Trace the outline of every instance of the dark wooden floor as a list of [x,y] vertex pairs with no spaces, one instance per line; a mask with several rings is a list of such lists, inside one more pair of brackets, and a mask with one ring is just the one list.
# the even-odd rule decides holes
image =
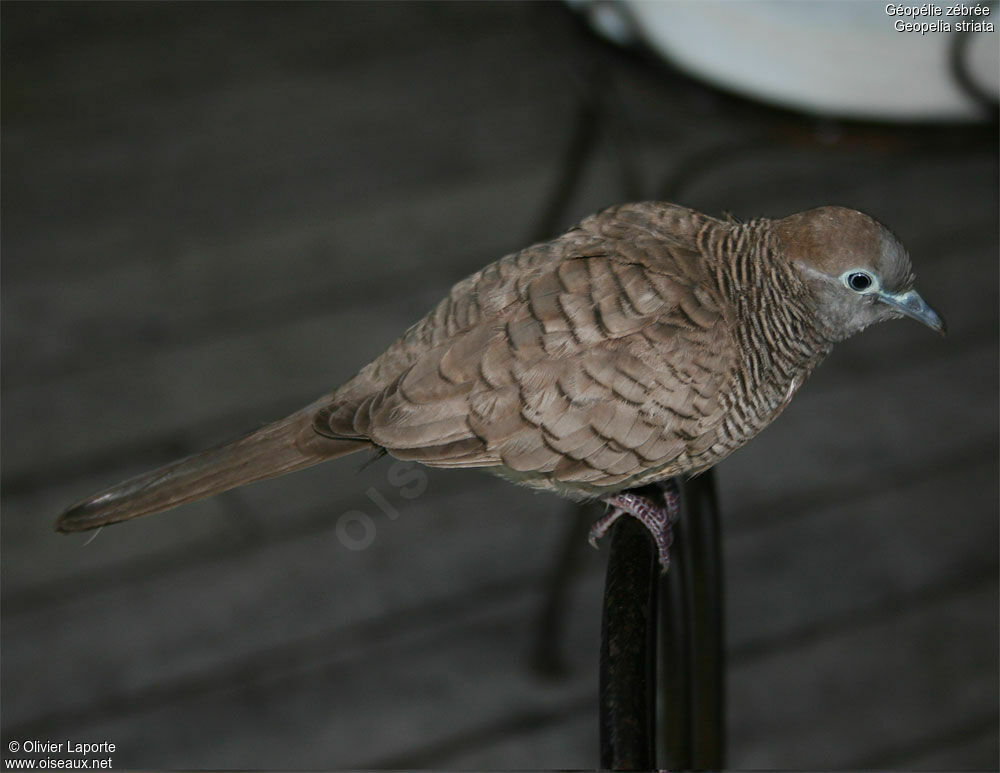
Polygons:
[[[560,10],[511,4],[3,5],[2,455],[2,739],[113,741],[116,765],[138,768],[593,768],[597,759],[597,657],[604,555],[583,546],[567,612],[565,676],[544,679],[531,669],[531,647],[549,573],[570,522],[568,505],[473,472],[421,472],[347,459],[87,537],[58,537],[50,528],[61,508],[101,487],[284,414],[353,374],[464,275],[530,240],[559,175],[590,65],[606,72],[633,138],[624,143],[650,196],[672,179],[671,196],[692,207],[753,218],[834,202],[868,210],[892,226],[911,250],[924,294],[947,315],[951,334],[943,341],[909,320],[874,328],[835,351],[778,422],[719,468],[725,537],[730,765],[736,768],[996,769],[998,765],[997,289],[998,201],[996,135],[813,125],[735,103],[687,81],[587,47]],[[608,131],[559,226],[625,196]],[[337,532],[360,512],[375,530],[367,549],[348,550],[361,531]]]

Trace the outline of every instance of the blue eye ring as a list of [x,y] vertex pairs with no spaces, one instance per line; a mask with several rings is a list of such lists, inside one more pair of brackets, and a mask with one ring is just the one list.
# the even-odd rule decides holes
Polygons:
[[851,271],[844,275],[844,282],[849,289],[859,293],[866,293],[877,289],[877,283],[874,277],[869,273],[865,271]]

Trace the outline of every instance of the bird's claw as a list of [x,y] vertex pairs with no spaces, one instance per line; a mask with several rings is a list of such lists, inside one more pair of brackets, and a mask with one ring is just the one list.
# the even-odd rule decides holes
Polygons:
[[606,497],[604,501],[612,507],[611,511],[596,521],[591,528],[588,537],[590,544],[596,548],[598,540],[602,538],[621,515],[630,515],[640,521],[647,529],[656,544],[661,573],[665,573],[669,567],[669,549],[673,539],[672,525],[676,520],[679,513],[679,494],[675,485],[671,482],[663,487],[664,502],[662,506],[643,496],[627,491]]
[[591,528],[588,535],[588,541],[593,548],[598,549],[598,541],[603,538],[606,533],[617,519],[622,515],[627,513],[623,510],[616,507],[603,516],[594,523]]

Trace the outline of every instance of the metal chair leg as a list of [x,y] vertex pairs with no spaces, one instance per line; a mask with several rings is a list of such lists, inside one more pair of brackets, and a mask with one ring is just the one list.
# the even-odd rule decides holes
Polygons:
[[600,667],[600,743],[602,768],[627,771],[650,770],[654,768],[655,659],[656,593],[659,568],[655,546],[645,527],[634,518],[620,518],[611,528],[611,543],[605,588]]
[[691,767],[697,770],[721,768],[724,764],[725,712],[724,682],[723,578],[719,516],[713,473],[709,472],[685,483],[682,527],[686,585],[687,631],[690,679]]
[[[724,764],[724,662],[721,549],[714,480],[710,474],[683,484],[680,514],[674,529],[670,571],[660,576],[654,544],[644,527],[633,518],[622,518],[613,525],[605,591],[600,666],[601,767],[618,770],[665,768],[672,770],[719,769]],[[659,489],[648,487],[638,492],[647,497],[663,496]]]
[[674,527],[670,570],[660,578],[658,613],[657,726],[657,766],[669,770],[688,770],[692,768],[691,712],[692,699],[692,681],[690,667],[690,643],[686,628],[690,617],[687,575],[687,555],[683,548],[686,541],[685,526],[685,504],[682,496],[681,517]]

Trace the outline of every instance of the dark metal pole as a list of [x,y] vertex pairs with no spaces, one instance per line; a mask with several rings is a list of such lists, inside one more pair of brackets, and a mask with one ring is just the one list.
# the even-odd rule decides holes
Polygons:
[[687,584],[689,663],[692,684],[691,697],[691,728],[692,748],[691,767],[698,770],[722,768],[724,764],[725,712],[724,682],[723,575],[719,516],[713,472],[709,472],[685,483],[681,518],[684,537],[682,546]]
[[657,766],[671,771],[690,770],[692,766],[692,737],[691,733],[692,683],[690,667],[690,640],[688,634],[689,606],[690,602],[686,577],[683,515],[674,526],[670,569],[660,578],[659,599],[659,630],[657,720],[658,732],[657,739],[658,755]]
[[602,768],[623,771],[652,770],[655,766],[653,723],[655,710],[655,668],[656,592],[659,570],[655,547],[645,527],[632,517],[622,517],[612,527],[603,612],[600,669],[600,740]]

